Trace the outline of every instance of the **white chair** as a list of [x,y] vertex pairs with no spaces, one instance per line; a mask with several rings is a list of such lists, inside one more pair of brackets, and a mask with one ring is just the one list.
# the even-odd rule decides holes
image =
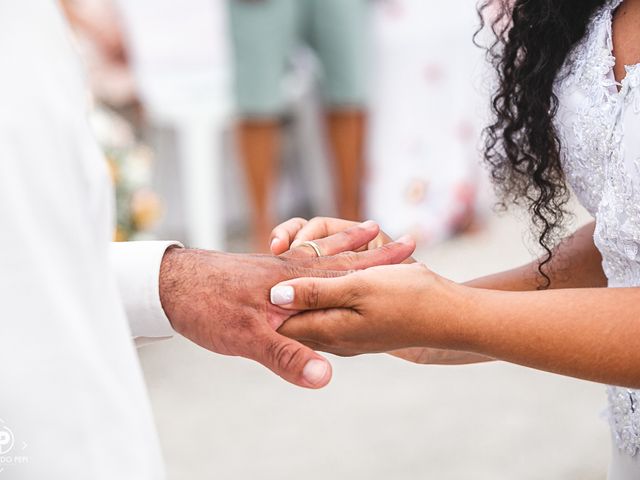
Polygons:
[[225,211],[223,197],[223,137],[231,117],[231,63],[228,49],[226,2],[222,0],[118,0],[118,5],[127,37],[129,49],[140,96],[152,125],[171,128],[177,135],[177,149],[182,180],[181,193],[184,206],[187,240],[190,246],[213,249],[225,249]]

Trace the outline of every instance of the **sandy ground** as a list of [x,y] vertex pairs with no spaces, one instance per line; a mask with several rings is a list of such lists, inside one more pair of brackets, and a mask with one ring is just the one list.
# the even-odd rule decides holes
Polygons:
[[[259,366],[244,360],[214,356],[178,338],[140,351],[171,480],[230,479],[295,479],[315,480],[336,479],[438,479],[510,480],[545,479],[595,480],[605,478],[609,450],[607,426],[600,415],[605,405],[604,387],[505,364],[459,367],[414,366],[388,356],[334,359],[334,381],[321,392],[304,391],[288,385]],[[419,257],[437,271],[459,281],[527,261],[530,256],[522,241],[522,224],[511,217],[490,219],[488,229],[481,234],[456,240],[431,250],[419,253]]]

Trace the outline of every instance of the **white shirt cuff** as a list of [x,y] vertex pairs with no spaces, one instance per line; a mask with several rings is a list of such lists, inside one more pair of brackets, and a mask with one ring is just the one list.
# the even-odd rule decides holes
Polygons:
[[173,246],[183,247],[179,242],[161,241],[141,241],[137,242],[112,242],[111,247],[111,263],[115,272],[119,291],[129,323],[132,335],[136,340],[136,344],[142,344],[141,339],[160,339],[173,336],[174,332],[161,304],[159,290],[159,279],[161,262],[167,249]]

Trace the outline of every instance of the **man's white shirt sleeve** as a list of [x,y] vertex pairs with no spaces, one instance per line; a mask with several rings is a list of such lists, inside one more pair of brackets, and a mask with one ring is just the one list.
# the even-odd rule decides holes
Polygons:
[[161,305],[159,290],[159,279],[161,262],[167,249],[174,246],[183,247],[179,242],[159,241],[141,241],[137,242],[112,242],[110,250],[112,267],[115,272],[119,291],[130,326],[132,335],[139,346],[151,340],[167,338],[173,335],[174,331]]

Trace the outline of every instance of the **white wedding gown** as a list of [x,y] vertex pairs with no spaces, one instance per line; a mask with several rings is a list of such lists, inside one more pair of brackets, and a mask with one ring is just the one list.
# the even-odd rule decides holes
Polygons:
[[[615,81],[613,70],[615,59],[613,55],[612,28],[612,13],[624,0],[610,0],[593,17],[588,33],[572,53],[556,85],[559,107],[556,121],[563,151],[563,165],[569,182],[581,202],[596,219],[594,240],[603,257],[603,267],[611,287],[640,287],[640,65],[628,66],[626,78],[619,84]],[[617,387],[610,387],[608,415],[612,430],[613,446],[612,462],[609,474],[610,480],[640,480],[640,392]]]

